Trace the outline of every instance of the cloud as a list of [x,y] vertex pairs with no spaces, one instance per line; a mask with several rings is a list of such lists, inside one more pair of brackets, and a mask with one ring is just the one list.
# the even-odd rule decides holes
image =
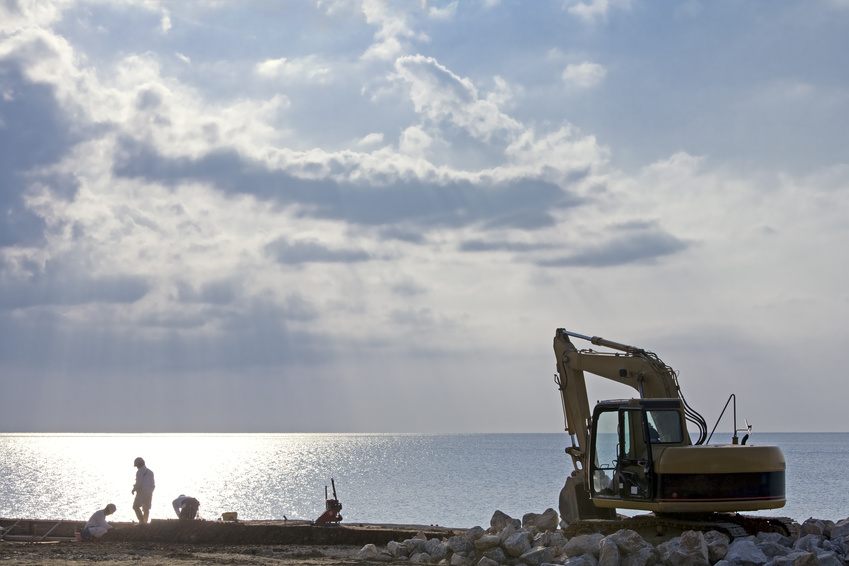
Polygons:
[[459,249],[465,252],[526,252],[552,248],[554,244],[548,243],[512,242],[506,241],[488,241],[478,239],[474,240],[469,240],[461,242]]
[[48,26],[60,19],[64,7],[61,3],[33,2],[14,0],[8,0],[0,3],[0,29],[12,30],[31,25],[42,26]]
[[417,158],[426,159],[428,151],[434,144],[434,139],[420,126],[410,126],[402,132],[399,142],[399,151],[406,155]]
[[536,264],[543,267],[581,267],[604,268],[637,263],[652,263],[663,257],[684,251],[692,245],[661,229],[654,223],[637,222],[630,224],[613,227],[612,235],[605,241],[599,244],[584,245],[580,251],[559,258],[535,260]]
[[567,0],[566,4],[568,12],[572,13],[588,23],[593,23],[597,20],[606,20],[608,14],[613,7],[621,7],[626,9],[630,7],[631,0],[591,0],[587,2],[572,0]]
[[517,121],[503,113],[493,101],[480,98],[477,90],[468,79],[460,78],[432,58],[419,55],[400,57],[395,64],[398,75],[410,84],[411,99],[417,111],[436,123],[449,122],[462,128],[474,138],[487,142],[495,135],[510,135],[520,130],[521,126]]
[[77,305],[93,303],[133,303],[142,299],[150,291],[150,285],[143,277],[124,275],[112,275],[86,276],[78,272],[74,266],[51,260],[43,269],[33,267],[29,273],[14,276],[7,266],[0,273],[4,276],[0,280],[0,309],[8,310],[45,305]]
[[413,226],[404,226],[402,222],[398,224],[381,227],[379,231],[379,236],[381,240],[398,240],[415,244],[422,244],[426,243],[426,239],[421,230],[417,229]]
[[202,181],[228,194],[248,194],[277,202],[284,206],[297,205],[302,214],[316,218],[340,220],[365,225],[382,225],[406,222],[421,227],[479,225],[492,228],[510,226],[533,230],[551,225],[555,222],[553,214],[556,210],[577,205],[581,199],[555,184],[531,178],[520,178],[507,182],[478,184],[460,180],[441,183],[428,183],[413,179],[387,179],[384,186],[366,185],[327,178],[316,180],[300,178],[280,170],[269,169],[263,164],[243,159],[234,152],[214,152],[199,159],[179,158],[165,158],[148,147],[123,138],[114,171],[119,177],[140,178],[171,185]]
[[383,133],[375,132],[367,135],[357,141],[357,146],[362,147],[367,147],[382,144],[384,141],[384,137]]
[[284,57],[276,59],[268,59],[255,65],[257,74],[265,78],[275,78],[288,80],[300,80],[327,83],[332,79],[330,66],[314,54],[304,57],[292,59]]
[[357,249],[333,249],[325,246],[318,242],[309,240],[300,240],[290,243],[284,239],[279,239],[266,246],[266,251],[282,264],[327,263],[348,263],[369,261],[373,258],[367,252]]
[[0,60],[0,89],[4,93],[0,100],[0,246],[17,244],[32,245],[41,242],[47,227],[43,219],[28,206],[28,200],[32,195],[33,184],[39,181],[63,198],[72,198],[77,186],[42,171],[44,167],[53,163],[62,157],[79,137],[55,100],[53,90],[47,85],[34,83],[26,79],[17,62]]
[[5,338],[0,343],[0,364],[14,363],[26,367],[61,369],[88,372],[89,376],[110,372],[187,371],[247,367],[288,367],[314,364],[322,361],[321,348],[314,338],[302,331],[290,330],[287,325],[289,310],[276,304],[257,299],[240,309],[217,312],[220,324],[214,325],[207,310],[196,322],[205,320],[206,324],[185,325],[176,323],[178,319],[167,321],[149,318],[145,327],[134,331],[115,320],[91,321],[73,324],[69,318],[29,317],[22,319],[7,312],[0,312],[0,334]]
[[225,305],[233,303],[239,295],[242,287],[240,281],[229,280],[209,281],[205,282],[197,289],[186,281],[177,281],[176,284],[178,292],[177,299],[180,302],[191,303],[205,303],[219,305]]
[[167,9],[163,9],[160,24],[160,30],[162,34],[164,34],[170,31],[172,27],[171,19],[170,17],[170,13]]
[[580,88],[591,88],[601,83],[606,76],[607,72],[605,68],[599,64],[585,61],[579,64],[569,64],[563,72],[562,77],[563,81],[568,85]]
[[431,18],[442,20],[449,20],[456,16],[459,0],[455,0],[448,3],[441,7],[431,6],[428,13]]
[[406,308],[408,309],[397,309],[392,311],[390,315],[391,320],[396,324],[412,326],[419,329],[433,326],[435,322],[433,314],[428,308],[418,309]]
[[414,281],[408,279],[406,280],[398,281],[390,286],[391,292],[397,295],[405,297],[411,297],[424,294],[427,290],[425,287]]
[[[261,11],[252,3],[143,3],[0,2],[0,372],[16,384],[34,378],[15,426],[41,425],[29,414],[61,414],[57,428],[72,430],[80,422],[61,394],[46,404],[34,391],[55,391],[65,378],[75,392],[83,381],[90,407],[114,405],[131,374],[159,379],[164,391],[190,391],[210,375],[218,381],[210,401],[223,407],[246,373],[255,392],[271,385],[295,406],[311,407],[303,382],[359,393],[363,402],[327,405],[336,417],[321,425],[346,430],[426,429],[433,421],[403,422],[403,410],[375,411],[371,391],[388,400],[407,397],[420,379],[436,379],[434,390],[460,387],[488,407],[516,403],[492,392],[509,390],[518,375],[549,373],[552,316],[616,329],[615,336],[657,337],[670,328],[690,337],[718,322],[742,329],[739,343],[800,350],[842,351],[836,322],[847,317],[840,245],[846,239],[847,171],[843,158],[845,90],[833,55],[844,40],[834,23],[817,26],[818,39],[785,33],[789,11],[766,16],[771,25],[753,26],[748,12],[732,5],[703,5],[698,18],[677,18],[676,9],[646,3],[630,23],[648,42],[621,42],[618,25],[581,31],[582,23],[611,21],[628,3],[573,1],[528,11],[513,3],[480,0],[468,4],[321,0]],[[507,426],[473,410],[458,395],[440,400],[439,427],[492,430]],[[523,430],[554,430],[541,405],[553,401],[550,421],[561,415],[543,380],[523,384],[533,415]],[[657,56],[682,34],[699,40],[682,44],[694,66],[657,65]],[[768,50],[729,62],[725,49],[753,31]],[[793,173],[773,140],[806,148],[803,173]],[[183,425],[166,414],[169,402],[151,393],[149,407],[163,427]],[[281,424],[278,413],[262,422],[271,430],[305,425],[297,416]],[[629,92],[600,88],[614,70]],[[241,413],[217,425],[226,430],[258,415]],[[800,326],[818,335],[794,348]],[[563,97],[565,90],[593,89],[600,95]],[[338,340],[339,328],[356,329],[356,336]],[[735,139],[734,160],[722,152]],[[165,13],[174,26],[160,34]],[[493,343],[491,329],[499,327],[503,339]],[[804,367],[801,353],[787,367]],[[430,8],[448,9],[438,21]],[[784,65],[766,65],[778,53]],[[553,316],[551,298],[562,298]]]
[[374,43],[368,47],[361,57],[365,60],[378,60],[391,61],[406,51],[408,42],[413,39],[423,42],[429,41],[429,37],[423,33],[414,31],[407,25],[404,15],[395,13],[390,4],[379,0],[363,0],[362,9],[368,23],[372,25],[379,25],[380,29],[374,34]]

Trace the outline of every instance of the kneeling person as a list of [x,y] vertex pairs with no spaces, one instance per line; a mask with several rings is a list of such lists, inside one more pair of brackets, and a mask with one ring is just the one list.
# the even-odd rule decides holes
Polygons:
[[96,511],[90,518],[84,527],[81,533],[81,539],[84,541],[94,538],[101,538],[112,526],[106,522],[106,516],[114,513],[116,509],[116,505],[109,503],[104,509]]
[[181,495],[172,502],[173,507],[178,517],[185,520],[192,520],[196,518],[199,506],[199,501],[195,498],[181,494]]

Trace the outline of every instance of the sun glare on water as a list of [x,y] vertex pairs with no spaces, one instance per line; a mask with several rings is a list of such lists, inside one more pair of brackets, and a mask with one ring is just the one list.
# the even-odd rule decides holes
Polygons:
[[[201,501],[200,515],[207,519],[217,519],[222,512],[235,511],[244,519],[315,518],[298,516],[299,512],[315,514],[323,503],[323,492],[318,484],[306,495],[301,484],[321,472],[321,439],[307,435],[200,435],[196,434],[94,435],[75,434],[71,435],[18,435],[27,439],[15,446],[15,435],[7,435],[10,473],[25,480],[13,490],[9,513],[14,514],[16,497],[27,497],[26,508],[32,508],[32,497],[37,497],[35,508],[49,509],[58,516],[38,518],[75,519],[82,520],[108,503],[117,505],[113,521],[134,521],[132,488],[135,480],[134,458],[141,456],[154,473],[156,485],[151,512],[151,519],[177,518],[170,502],[181,494],[193,496]],[[272,493],[266,501],[256,501],[255,492]],[[28,469],[21,468],[28,461]]]

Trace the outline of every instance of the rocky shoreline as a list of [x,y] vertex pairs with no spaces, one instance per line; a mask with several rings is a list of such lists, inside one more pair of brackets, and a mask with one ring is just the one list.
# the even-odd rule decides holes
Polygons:
[[[686,531],[674,534],[640,533],[626,528],[608,535],[596,533],[568,536],[555,511],[549,509],[540,514],[528,513],[518,520],[496,510],[487,529],[479,526],[468,529],[436,529],[424,527],[415,532],[401,526],[372,527],[351,525],[337,531],[359,532],[356,536],[373,537],[364,545],[351,544],[355,535],[346,534],[332,543],[328,533],[305,544],[300,538],[285,542],[267,535],[259,539],[247,535],[237,544],[236,538],[222,539],[217,544],[172,534],[166,541],[144,526],[116,530],[115,535],[92,543],[61,541],[49,543],[0,542],[0,564],[12,565],[39,564],[50,566],[79,561],[98,561],[124,566],[239,564],[269,564],[313,566],[348,565],[371,563],[394,564],[434,564],[440,566],[541,566],[549,565],[602,566],[845,566],[849,539],[849,518],[838,522],[810,519],[798,526],[798,534],[787,536],[773,532],[762,532],[754,536],[733,538],[716,531]],[[163,521],[174,527],[181,527],[178,521]],[[387,541],[388,533],[402,535]],[[202,530],[214,525],[194,525]]]
[[849,544],[849,519],[837,522],[810,519],[799,525],[798,536],[786,536],[776,532],[761,532],[754,536],[733,538],[717,531],[685,531],[675,537],[659,535],[650,537],[656,544],[631,529],[623,529],[606,536],[600,533],[584,534],[566,538],[554,510],[550,509],[541,514],[527,514],[520,521],[497,511],[492,517],[489,528],[475,527],[462,534],[440,539],[421,536],[399,542],[394,540],[381,549],[370,543],[356,554],[361,560],[387,562],[407,561],[416,564],[437,564],[443,566],[544,566],[548,565],[593,566],[841,566],[846,565],[846,549]]

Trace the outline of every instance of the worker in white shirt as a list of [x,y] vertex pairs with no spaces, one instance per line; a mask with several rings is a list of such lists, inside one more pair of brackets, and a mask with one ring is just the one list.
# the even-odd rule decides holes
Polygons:
[[199,501],[192,497],[182,494],[172,502],[173,507],[179,519],[192,520],[196,518],[199,506]]
[[150,509],[152,500],[152,494],[155,488],[154,473],[146,466],[143,458],[139,457],[134,460],[134,466],[137,467],[136,480],[132,492],[135,496],[133,507],[140,524],[144,525],[148,522]]
[[112,526],[106,522],[106,516],[114,513],[116,509],[116,505],[109,503],[104,509],[96,511],[90,518],[83,528],[80,537],[84,542],[93,538],[101,538]]

